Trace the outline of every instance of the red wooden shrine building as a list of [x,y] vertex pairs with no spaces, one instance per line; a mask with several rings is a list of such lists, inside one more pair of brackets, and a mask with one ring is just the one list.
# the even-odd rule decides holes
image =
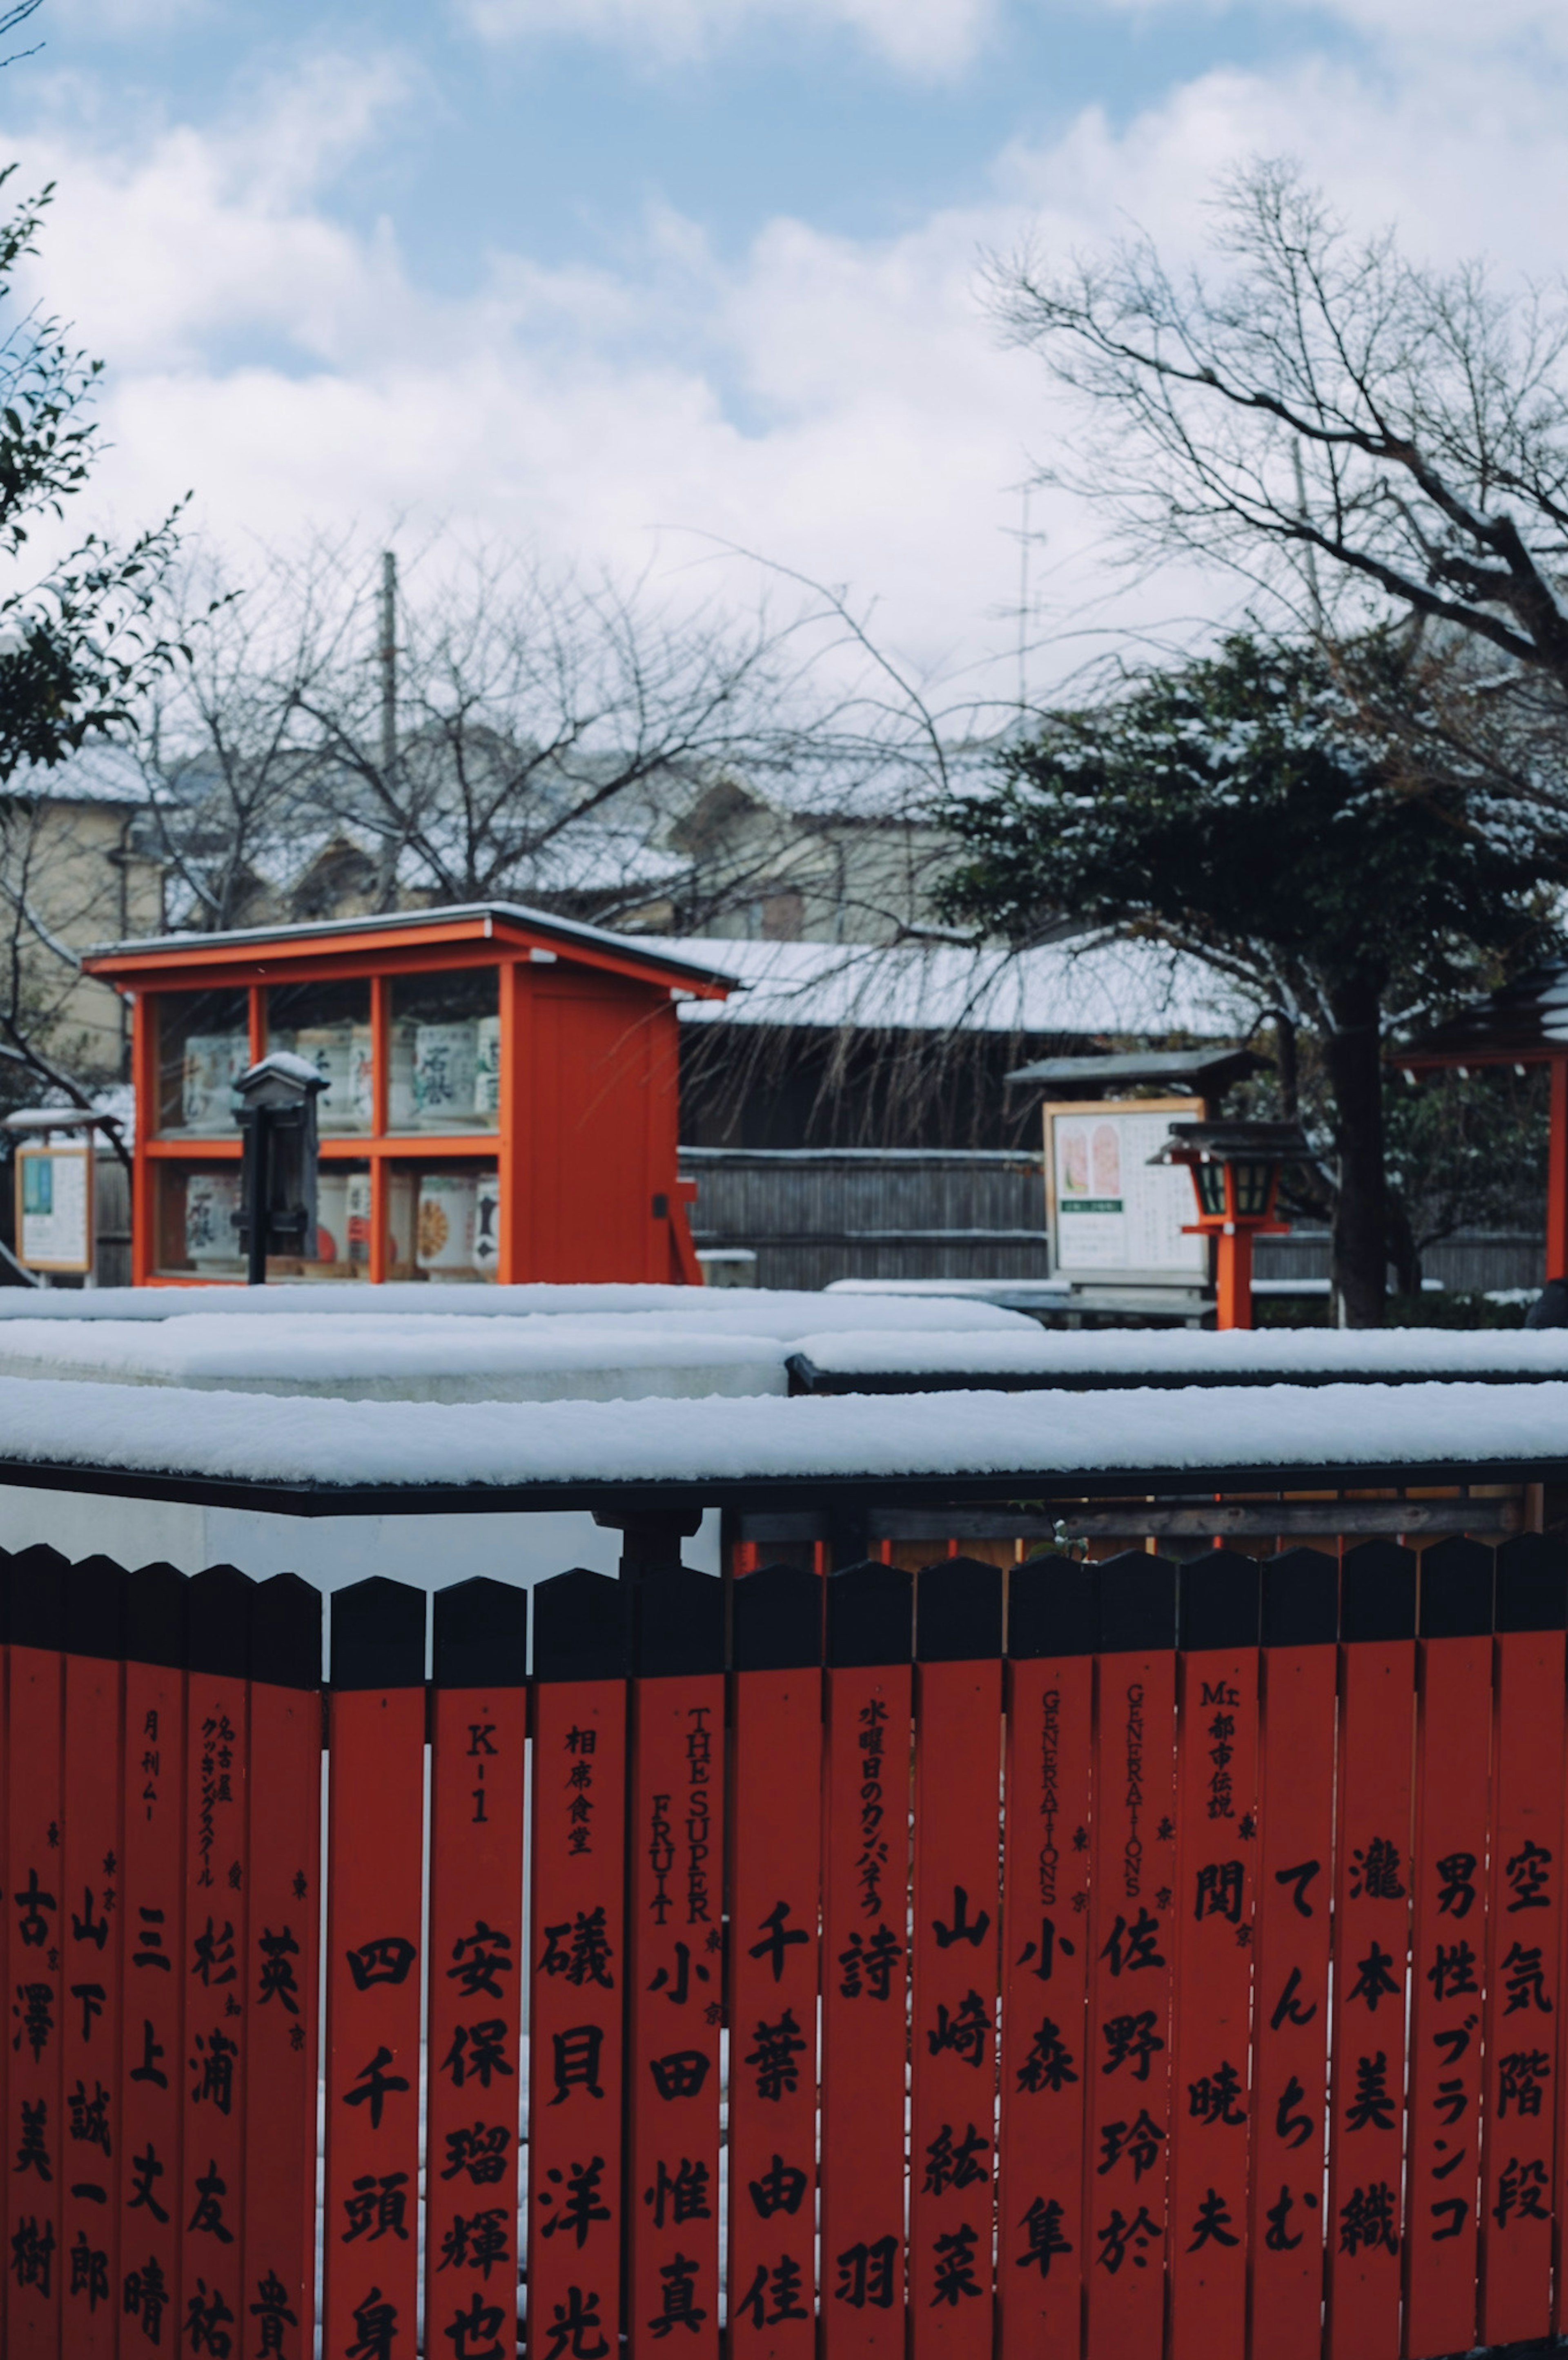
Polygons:
[[270,1261],[268,1275],[297,1279],[699,1282],[678,1172],[678,1001],[726,996],[735,979],[617,935],[520,906],[496,903],[119,944],[88,956],[84,966],[133,1000],[136,1103],[133,1273],[136,1284],[230,1282],[245,1274],[237,1233],[241,1146],[231,1098],[235,1076],[269,1052],[289,1050],[322,1073],[317,1257]]

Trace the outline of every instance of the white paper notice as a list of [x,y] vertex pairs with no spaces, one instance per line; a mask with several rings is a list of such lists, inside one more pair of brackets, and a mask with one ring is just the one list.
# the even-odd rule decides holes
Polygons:
[[88,1213],[90,1198],[87,1148],[52,1146],[20,1150],[20,1240],[17,1258],[29,1267],[83,1268],[92,1262]]
[[1182,1235],[1182,1225],[1194,1218],[1192,1183],[1185,1168],[1151,1167],[1149,1161],[1168,1138],[1171,1119],[1169,1111],[1146,1114],[1097,1109],[1052,1118],[1056,1221],[1054,1263],[1063,1273],[1149,1272],[1203,1278],[1208,1265],[1204,1240]]

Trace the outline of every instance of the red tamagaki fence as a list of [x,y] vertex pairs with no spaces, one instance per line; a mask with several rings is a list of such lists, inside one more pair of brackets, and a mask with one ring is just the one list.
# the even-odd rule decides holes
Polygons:
[[877,1561],[829,1576],[768,1567],[726,1584],[674,1569],[627,1584],[578,1570],[544,1584],[527,1594],[489,1580],[425,1593],[376,1579],[333,1596],[331,1685],[322,1686],[321,1599],[300,1581],[25,1554],[5,1560],[5,2354],[366,2360],[610,2360],[611,2354],[953,2360],[1411,2360],[1544,2338],[1564,2326],[1563,1730],[1568,1557],[1553,1539],[1348,1552],[990,1566],[950,1557],[913,1576]]

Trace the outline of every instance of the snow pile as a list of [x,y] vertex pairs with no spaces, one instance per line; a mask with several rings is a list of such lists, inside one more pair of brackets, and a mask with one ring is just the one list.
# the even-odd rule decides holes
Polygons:
[[1448,1467],[1458,1470],[1568,1462],[1568,1386],[1561,1383],[1279,1386],[1091,1394],[953,1393],[931,1396],[708,1400],[699,1412],[683,1401],[493,1403],[464,1405],[307,1399],[0,1378],[0,1466],[71,1467],[342,1490],[358,1485],[539,1487],[539,1506],[550,1506],[551,1490],[666,1482],[701,1487],[786,1480],[1015,1478],[1028,1483],[1151,1470]]

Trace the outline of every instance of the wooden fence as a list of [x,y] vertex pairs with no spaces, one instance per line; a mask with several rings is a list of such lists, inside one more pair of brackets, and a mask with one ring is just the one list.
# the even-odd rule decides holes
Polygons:
[[320,1597],[293,1578],[74,1564],[38,1548],[5,1561],[4,1898],[9,2039],[0,2046],[5,2155],[4,2348],[7,2355],[212,2355],[213,2360],[511,2360],[525,2332],[536,2360],[730,2353],[758,2360],[1414,2359],[1543,2336],[1568,2324],[1564,2276],[1563,1551],[1535,1535],[1323,1554],[1023,1564],[758,1570],[729,1584],[675,1571],[634,1585],[576,1570],[535,1590],[530,1677],[525,1592],[482,1581],[436,1593],[427,1681],[427,1596],[379,1579],[333,1596],[332,1684],[322,1709]]

